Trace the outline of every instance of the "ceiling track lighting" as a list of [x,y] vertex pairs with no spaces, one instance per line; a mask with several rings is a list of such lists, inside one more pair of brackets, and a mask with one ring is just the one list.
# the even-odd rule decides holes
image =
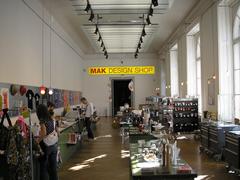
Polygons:
[[[98,24],[96,24],[96,28],[94,34],[95,34],[97,35],[98,33],[99,37],[97,40],[98,42],[102,42],[101,43],[100,47],[103,48],[102,50],[104,53],[106,59],[108,59],[108,57],[109,57],[107,52],[106,49],[104,42],[101,35],[100,31],[98,27]],[[97,22],[99,17],[97,14]]]
[[158,0],[152,0],[152,3],[154,7],[158,6]]
[[88,12],[91,8],[91,6],[88,0],[87,3],[85,10],[84,8],[84,10],[87,14]]

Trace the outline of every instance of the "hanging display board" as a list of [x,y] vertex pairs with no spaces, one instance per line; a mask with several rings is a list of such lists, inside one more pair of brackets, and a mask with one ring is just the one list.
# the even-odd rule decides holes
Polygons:
[[[62,90],[58,89],[54,89],[54,94],[50,96],[47,92],[45,95],[41,95],[40,92],[39,87],[28,86],[12,84],[2,83],[0,83],[0,111],[5,108],[12,109],[17,109],[26,108],[30,106],[28,105],[32,106],[32,112],[35,112],[36,110],[37,105],[42,103],[45,104],[49,101],[53,102],[54,103],[56,108],[67,107],[65,106],[72,105],[76,105],[80,104],[81,92],[77,91]],[[16,111],[11,112],[10,110],[9,115],[12,116],[16,116],[20,113]]]
[[114,66],[112,67],[89,67],[88,71],[89,75],[124,75],[122,74],[131,75],[151,75],[155,74],[155,67],[153,66]]

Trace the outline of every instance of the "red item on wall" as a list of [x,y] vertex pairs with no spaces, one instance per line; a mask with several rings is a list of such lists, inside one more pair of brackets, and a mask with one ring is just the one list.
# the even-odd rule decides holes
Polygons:
[[20,93],[21,96],[25,95],[25,94],[27,91],[26,87],[22,85],[20,87],[20,91],[19,89]]

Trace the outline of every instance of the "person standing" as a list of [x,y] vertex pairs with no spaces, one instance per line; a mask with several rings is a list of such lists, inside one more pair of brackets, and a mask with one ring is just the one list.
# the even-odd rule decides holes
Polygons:
[[92,103],[89,103],[85,97],[82,97],[81,99],[81,103],[82,103],[85,109],[85,121],[86,127],[88,134],[88,139],[94,139],[94,137],[91,127],[91,119],[93,116],[94,111],[94,107]]
[[40,157],[39,162],[40,160],[40,179],[42,180],[46,179],[53,180],[58,180],[57,169],[57,155],[58,147],[57,143],[58,139],[58,136],[56,128],[56,124],[54,120],[51,117],[48,110],[47,106],[40,104],[37,109],[37,116],[40,122],[39,143],[42,149],[44,154]]

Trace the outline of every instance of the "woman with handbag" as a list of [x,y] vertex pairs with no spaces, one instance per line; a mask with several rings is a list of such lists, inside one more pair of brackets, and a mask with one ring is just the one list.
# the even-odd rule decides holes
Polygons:
[[57,171],[57,160],[56,162],[57,157],[58,145],[57,146],[58,139],[58,135],[55,121],[51,118],[50,114],[47,107],[46,106],[42,104],[38,106],[37,111],[37,116],[40,122],[40,125],[41,129],[39,135],[40,135],[39,142],[40,145],[44,153],[44,155],[39,158],[40,164],[40,179],[43,180],[47,179],[52,180],[58,180]]

